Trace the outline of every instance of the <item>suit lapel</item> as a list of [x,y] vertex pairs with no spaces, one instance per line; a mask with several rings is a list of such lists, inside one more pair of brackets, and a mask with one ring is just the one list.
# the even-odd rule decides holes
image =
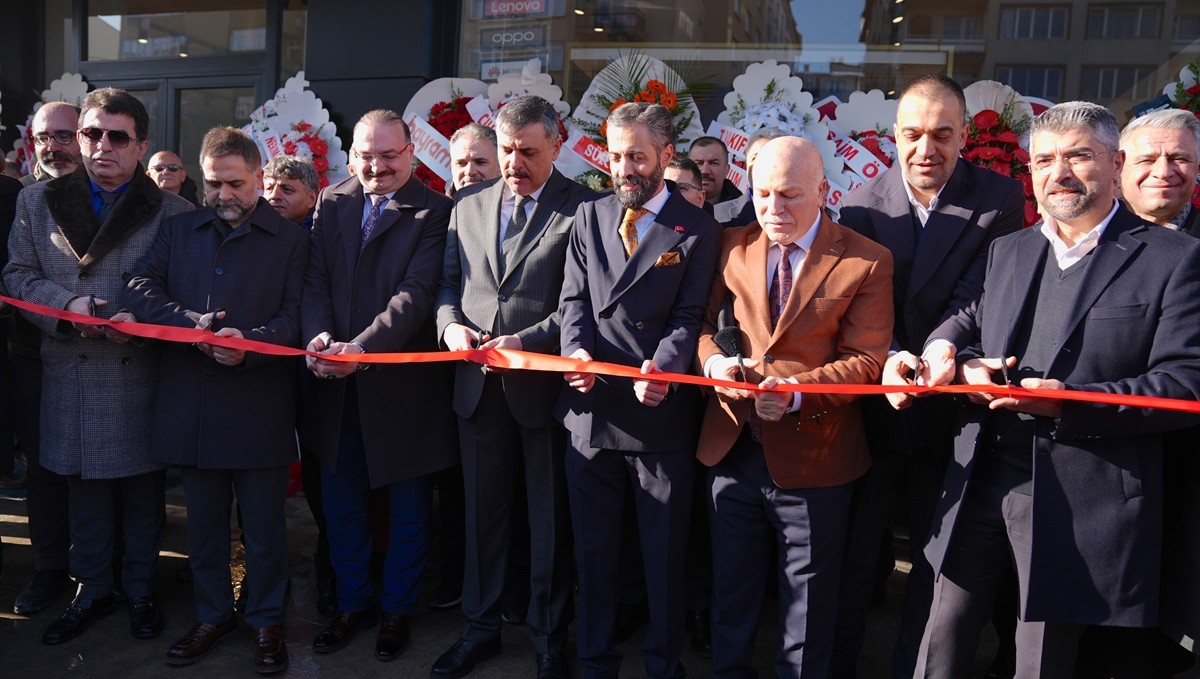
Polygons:
[[352,189],[345,194],[351,198],[347,200],[337,201],[338,227],[341,232],[345,259],[348,271],[353,272],[356,268],[360,246],[362,217],[365,199],[362,184],[356,181]]
[[820,285],[833,269],[844,253],[845,247],[841,242],[841,235],[833,227],[833,223],[823,217],[818,232],[810,250],[806,255],[802,267],[794,275],[792,291],[780,314],[779,320],[771,336],[772,344],[785,334],[788,328],[812,299]]
[[914,256],[913,266],[906,292],[910,299],[925,285],[938,268],[953,245],[958,240],[970,221],[981,196],[975,189],[975,184],[964,159],[959,159],[956,168],[938,201],[938,208],[930,214]]
[[535,206],[534,213],[521,234],[511,257],[506,264],[505,273],[505,279],[531,251],[541,238],[549,224],[550,216],[560,210],[566,196],[568,187],[560,181],[561,176],[558,171],[554,170]]
[[[745,298],[749,313],[750,322],[761,328],[761,336],[771,337],[769,301],[769,286],[766,278],[768,249],[773,245],[761,228],[752,228],[750,238],[744,250],[745,261],[741,272],[748,276]],[[731,269],[727,266],[726,271]]]
[[[995,324],[988,318],[986,322],[988,327],[1002,328],[1004,333],[1002,347],[1004,356],[1012,355],[1015,340],[1020,328],[1022,312],[1037,302],[1033,294],[1043,270],[1041,264],[1048,256],[1049,244],[1042,234],[1029,231],[1018,243],[1011,261],[1007,263],[1012,276],[1011,287],[1006,299],[990,299],[988,304],[997,304],[999,310]],[[1019,262],[1027,262],[1031,265],[1015,266]]]
[[[603,308],[607,308],[655,265],[660,255],[678,245],[686,237],[686,228],[684,233],[677,232],[674,225],[676,220],[675,210],[673,204],[676,200],[683,200],[676,194],[671,194],[662,211],[655,219],[639,242],[633,254],[625,263],[608,295]],[[610,232],[610,240],[616,242],[616,246],[619,250],[619,261],[624,260],[624,250],[617,233],[617,225],[613,224],[606,227]]]
[[878,241],[892,253],[899,273],[904,274],[900,267],[907,266],[911,273],[916,246],[913,235],[913,222],[912,209],[903,185],[902,173],[898,169],[887,174],[889,181],[883,184],[878,203],[879,209],[870,211]]
[[[482,203],[484,207],[484,212],[479,218],[483,225],[477,232],[483,240],[482,244],[493,276],[499,287],[500,279],[500,266],[499,257],[500,229],[499,221],[506,186],[501,178],[484,192]],[[473,229],[473,225],[467,223],[466,228]],[[459,238],[462,239],[461,228]]]
[[[1126,262],[1142,247],[1142,243],[1130,234],[1141,226],[1141,221],[1123,209],[1119,208],[1094,251],[1089,255],[1092,259],[1083,272],[1075,297],[1065,318],[1055,346],[1061,348]],[[1057,358],[1057,352],[1048,365],[1047,374]]]

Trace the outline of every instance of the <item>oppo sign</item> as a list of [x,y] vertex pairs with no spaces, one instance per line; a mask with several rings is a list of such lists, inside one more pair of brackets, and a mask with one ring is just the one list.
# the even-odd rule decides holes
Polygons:
[[485,0],[483,12],[484,16],[489,18],[496,17],[542,15],[547,15],[547,0]]
[[545,43],[545,26],[531,25],[525,26],[514,26],[506,28],[480,31],[480,48],[490,48],[526,47]]

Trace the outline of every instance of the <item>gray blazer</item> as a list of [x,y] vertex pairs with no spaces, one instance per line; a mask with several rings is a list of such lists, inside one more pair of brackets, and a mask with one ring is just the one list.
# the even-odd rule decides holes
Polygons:
[[[487,330],[492,337],[517,334],[525,351],[557,354],[559,345],[558,303],[571,228],[578,205],[599,195],[554,170],[541,194],[534,211],[507,264],[501,268],[499,215],[506,184],[501,180],[462,191],[451,215],[437,305],[437,332],[440,339],[449,324],[460,323],[474,330]],[[562,384],[561,375],[528,371],[516,371],[503,374],[504,391],[511,412],[520,424],[529,427],[549,427],[557,424],[551,414]],[[483,366],[461,361],[455,367],[454,410],[460,417],[469,418],[475,411],[483,389],[485,374]]]
[[[63,310],[74,297],[90,294],[109,302],[96,310],[99,316],[110,317],[121,309],[120,294],[134,266],[155,240],[161,219],[193,209],[187,201],[159,190],[139,164],[133,179],[102,226],[92,209],[89,180],[84,168],[68,176],[31,186],[21,191],[9,244],[10,259],[3,272],[5,284],[15,298]],[[157,376],[159,348],[155,345],[115,344],[101,338],[82,338],[67,324],[36,314],[25,315],[46,334],[41,349],[43,364],[43,391],[41,403],[41,465],[56,473],[78,475],[88,479],[121,478],[162,468],[150,455],[150,433]]]

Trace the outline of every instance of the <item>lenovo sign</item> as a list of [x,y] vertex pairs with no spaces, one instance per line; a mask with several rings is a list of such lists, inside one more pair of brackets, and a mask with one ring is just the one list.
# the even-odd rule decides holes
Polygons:
[[523,16],[544,16],[548,14],[548,0],[484,0],[483,11],[483,17],[488,18]]

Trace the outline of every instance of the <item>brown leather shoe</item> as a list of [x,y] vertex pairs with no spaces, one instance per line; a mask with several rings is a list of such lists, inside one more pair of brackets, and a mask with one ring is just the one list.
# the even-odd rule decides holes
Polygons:
[[289,663],[288,652],[285,644],[281,626],[269,626],[256,629],[255,671],[260,674],[270,674],[287,670]]
[[319,653],[328,653],[336,651],[346,646],[357,632],[373,627],[376,623],[376,613],[372,607],[364,610],[351,612],[339,611],[329,624],[314,641],[312,645],[313,651]]
[[182,637],[169,648],[166,655],[166,663],[177,666],[189,665],[199,661],[226,635],[237,629],[237,619],[232,617],[225,622],[217,625],[202,622],[198,622]]

